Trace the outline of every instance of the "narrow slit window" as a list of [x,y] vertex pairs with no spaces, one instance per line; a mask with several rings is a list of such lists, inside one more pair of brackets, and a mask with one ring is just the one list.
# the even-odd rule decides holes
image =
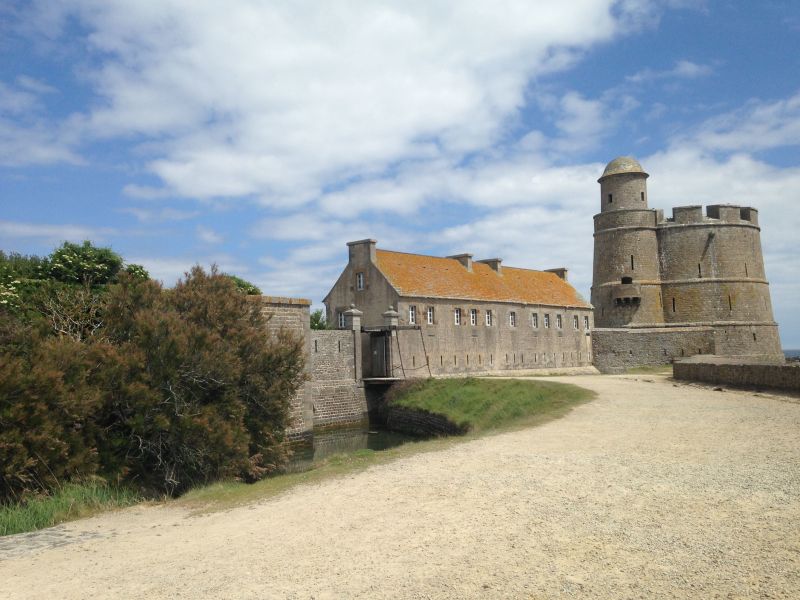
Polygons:
[[635,269],[634,262],[634,255],[632,255],[631,254],[630,259],[631,270],[633,270]]
[[672,312],[674,313],[676,310],[676,301],[674,297],[672,299]]
[[338,343],[338,352],[341,352],[341,340],[339,340]]
[[733,312],[732,311],[732,299],[730,293],[728,296],[729,311]]
[[608,203],[613,203],[613,196],[612,194],[608,194]]
[[702,278],[702,274],[701,265],[699,262],[697,265],[698,274],[698,278]]
[[643,190],[641,193],[641,201],[644,201],[645,199],[645,194]]
[[744,263],[745,276],[749,278],[748,271],[747,263]]

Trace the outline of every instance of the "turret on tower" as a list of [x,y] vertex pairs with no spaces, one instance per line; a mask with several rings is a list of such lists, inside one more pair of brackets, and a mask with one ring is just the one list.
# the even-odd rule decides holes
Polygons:
[[609,162],[598,181],[601,185],[601,212],[623,209],[636,209],[647,208],[647,198],[646,179],[650,176],[643,169],[639,162],[631,156],[620,156]]

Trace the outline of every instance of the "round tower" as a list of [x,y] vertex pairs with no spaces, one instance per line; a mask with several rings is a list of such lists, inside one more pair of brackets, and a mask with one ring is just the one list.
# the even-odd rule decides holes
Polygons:
[[663,311],[661,303],[656,211],[648,208],[646,180],[649,176],[633,157],[617,157],[608,164],[599,180],[601,191],[601,212],[594,216],[594,263],[591,301],[595,308],[595,326],[604,328],[663,323]]

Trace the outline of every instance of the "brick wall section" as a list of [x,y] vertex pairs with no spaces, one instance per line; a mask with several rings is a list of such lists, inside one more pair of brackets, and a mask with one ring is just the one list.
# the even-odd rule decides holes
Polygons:
[[[269,296],[252,297],[261,303],[263,312],[268,317],[267,330],[270,335],[275,335],[281,331],[288,332],[302,339],[306,349],[310,338],[310,301],[303,299]],[[288,438],[294,440],[304,439],[310,437],[313,429],[313,421],[311,388],[307,381],[300,389],[290,403],[290,426],[287,431]],[[308,375],[310,365],[306,354],[306,371]]]
[[[367,405],[362,381],[356,379],[355,360],[354,332],[346,330],[320,330],[310,332],[310,385],[313,408],[313,422],[315,427],[340,427],[361,424],[367,422]],[[356,333],[360,341],[361,333]]]
[[704,382],[714,384],[724,384],[733,386],[780,389],[795,392],[800,392],[800,365],[794,364],[758,364],[746,361],[738,361],[734,359],[722,360],[706,357],[702,358],[707,362],[682,361],[676,362],[673,368],[674,379]]
[[714,329],[709,327],[687,327],[683,328],[627,329],[597,329],[592,332],[594,363],[597,369],[604,373],[618,373],[630,368],[641,366],[652,366],[668,364],[682,357],[698,354],[710,354],[714,352]]

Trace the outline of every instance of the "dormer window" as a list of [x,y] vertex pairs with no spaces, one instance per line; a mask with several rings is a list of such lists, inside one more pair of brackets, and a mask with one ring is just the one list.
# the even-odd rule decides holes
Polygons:
[[360,291],[360,290],[364,290],[365,286],[365,277],[363,272],[358,272],[356,275],[356,289]]

